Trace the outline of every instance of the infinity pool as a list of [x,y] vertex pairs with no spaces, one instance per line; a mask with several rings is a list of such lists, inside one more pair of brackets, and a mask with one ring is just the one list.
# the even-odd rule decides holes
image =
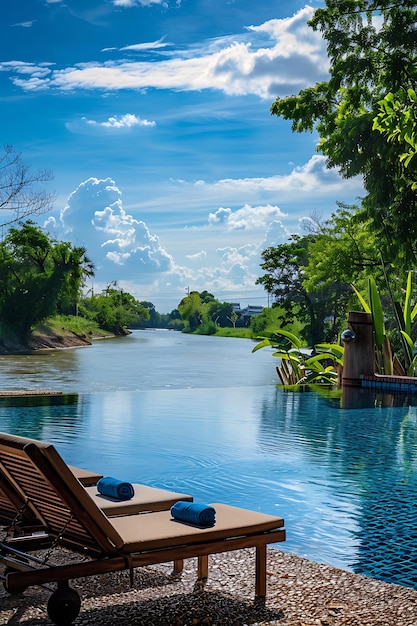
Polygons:
[[417,588],[417,528],[416,524],[417,480],[417,409],[409,407],[346,410],[314,393],[291,394],[270,386],[155,390],[149,391],[118,391],[80,394],[77,403],[65,406],[19,407],[0,408],[2,430],[54,442],[68,462],[121,478],[190,493],[200,502],[220,501],[284,516],[288,540],[277,547],[315,561],[331,564],[383,580]]

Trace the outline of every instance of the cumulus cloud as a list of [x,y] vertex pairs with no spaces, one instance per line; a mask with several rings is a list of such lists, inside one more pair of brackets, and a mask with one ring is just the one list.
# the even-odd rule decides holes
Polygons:
[[275,220],[269,224],[266,231],[264,239],[260,245],[260,249],[263,250],[269,247],[273,246],[277,246],[283,243],[287,242],[291,234],[287,228],[280,220]]
[[278,206],[267,205],[254,207],[249,205],[246,205],[240,209],[233,211],[230,209],[219,208],[215,213],[209,213],[208,223],[212,225],[220,224],[224,224],[228,230],[250,230],[265,229],[269,223],[277,218],[285,217],[285,215]]
[[[44,225],[57,236],[57,231],[63,239],[86,245],[89,254],[96,266],[95,289],[104,288],[109,281],[117,279],[119,287],[127,290],[139,299],[150,299],[162,311],[174,308],[184,294],[184,289],[188,286],[198,290],[208,289],[222,300],[232,300],[243,293],[253,292],[256,279],[259,274],[260,255],[268,235],[279,230],[279,221],[272,219],[281,212],[278,208],[268,205],[251,208],[247,205],[236,211],[217,211],[212,214],[227,215],[226,228],[221,228],[218,235],[210,241],[204,234],[209,225],[200,228],[202,236],[210,248],[202,248],[194,253],[188,252],[197,244],[199,235],[195,230],[185,231],[180,236],[183,262],[179,263],[163,246],[158,235],[152,232],[145,222],[126,212],[123,206],[122,193],[112,178],[102,179],[91,177],[80,184],[70,195],[58,219],[50,215]],[[228,222],[245,220],[245,236],[243,245],[226,244],[231,237]],[[169,305],[159,304],[159,293],[168,292],[172,293]],[[281,223],[281,236],[285,230]],[[222,224],[214,221],[214,227]],[[224,245],[217,244],[224,240]]]
[[[244,34],[238,34],[233,41],[230,37],[211,40],[200,45],[181,50],[173,50],[169,58],[147,62],[126,61],[126,59],[114,60],[103,63],[91,62],[77,64],[72,67],[53,68],[45,75],[45,67],[39,75],[39,67],[31,64],[0,65],[0,71],[11,71],[14,84],[28,91],[52,88],[65,91],[77,89],[104,90],[108,91],[125,89],[142,90],[150,88],[184,90],[198,90],[207,89],[220,90],[229,95],[243,95],[250,94],[269,99],[278,95],[287,95],[328,77],[328,62],[324,43],[320,34],[307,27],[306,21],[311,17],[313,9],[307,6],[290,18],[271,20],[258,26],[250,26]],[[134,6],[139,3],[134,0],[114,0],[115,6]],[[143,7],[154,3],[162,3],[157,0],[138,0]]]
[[173,259],[162,246],[157,235],[152,234],[145,223],[126,213],[122,204],[122,194],[112,179],[101,180],[96,178],[90,178],[78,186],[76,190],[70,194],[66,205],[61,212],[61,223],[65,233],[72,234],[72,239],[79,240],[81,233],[94,261],[100,265],[104,263],[125,267],[129,272],[146,270],[147,274],[170,271],[173,264]]
[[228,220],[232,212],[233,211],[229,208],[225,208],[221,207],[216,212],[212,213],[209,214],[208,220],[210,224],[222,224],[227,223]]

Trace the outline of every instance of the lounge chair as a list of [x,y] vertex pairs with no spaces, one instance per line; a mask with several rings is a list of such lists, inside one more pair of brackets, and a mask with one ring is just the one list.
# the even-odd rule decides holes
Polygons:
[[[7,573],[3,576],[5,588],[11,593],[21,592],[29,586],[57,583],[58,587],[49,598],[48,613],[54,624],[70,624],[80,612],[80,599],[77,592],[68,586],[69,580],[116,571],[129,570],[132,585],[134,567],[174,561],[174,571],[181,572],[184,558],[198,557],[197,577],[204,581],[208,575],[208,556],[212,554],[252,547],[256,547],[255,570],[255,597],[264,599],[266,594],[266,545],[286,540],[283,518],[216,503],[212,505],[216,511],[216,524],[211,527],[194,526],[173,520],[170,510],[109,518],[101,511],[85,489],[81,486],[53,446],[39,442],[26,444],[24,450],[31,462],[23,463],[17,472],[15,459],[1,452],[1,463],[42,517],[49,534],[61,545],[85,557],[78,562],[70,561],[60,564],[46,563],[8,547],[7,541],[0,545],[0,561],[6,565]],[[87,554],[91,559],[85,560]]]
[[[29,463],[24,448],[25,444],[37,442],[31,439],[0,433],[0,525],[11,527],[12,532],[22,540],[22,534],[36,531],[41,524],[33,505],[10,477],[5,469],[1,467],[1,456],[7,454],[10,459],[14,458],[17,465]],[[131,499],[123,501],[102,495],[98,490],[97,483],[103,475],[73,466],[67,466],[95,501],[97,505],[107,516],[126,515],[149,511],[170,509],[173,504],[179,500],[191,501],[194,499],[190,495],[157,488],[141,484],[133,484],[134,490],[134,495]]]
[[[30,506],[26,506],[21,494],[0,471],[0,526],[7,526],[14,525],[17,530],[22,525],[27,527],[37,523],[36,517],[30,510]],[[68,466],[83,486],[92,490],[97,483],[104,475],[73,466]],[[26,438],[21,438],[22,442],[22,449],[25,444],[33,440]]]

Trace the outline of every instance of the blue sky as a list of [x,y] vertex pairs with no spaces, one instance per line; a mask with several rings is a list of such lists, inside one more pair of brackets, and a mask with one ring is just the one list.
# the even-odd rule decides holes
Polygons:
[[96,276],[87,286],[97,292],[113,281],[139,299],[152,301],[160,312],[170,312],[189,290],[209,290],[220,300],[267,306],[269,300],[261,287],[255,285],[263,248],[285,242],[289,234],[301,231],[302,219],[314,213],[326,216],[336,209],[336,201],[354,203],[362,193],[361,180],[343,180],[336,171],[327,171],[324,158],[316,152],[316,134],[293,135],[289,122],[270,115],[270,107],[276,96],[285,97],[328,77],[328,63],[324,41],[307,26],[307,20],[322,2],[254,0],[22,0],[4,5],[0,29],[0,99],[1,103],[0,130],[3,145],[13,145],[33,169],[50,169],[55,176],[49,188],[57,194],[54,210],[37,219],[54,237],[85,245],[96,266]]

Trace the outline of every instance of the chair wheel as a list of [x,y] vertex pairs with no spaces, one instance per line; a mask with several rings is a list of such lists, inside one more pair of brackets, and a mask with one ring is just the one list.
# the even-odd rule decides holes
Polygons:
[[75,620],[79,613],[81,605],[81,601],[78,593],[74,590],[68,587],[66,587],[53,592],[49,599],[47,607],[47,611],[50,618],[57,626],[69,626]]

